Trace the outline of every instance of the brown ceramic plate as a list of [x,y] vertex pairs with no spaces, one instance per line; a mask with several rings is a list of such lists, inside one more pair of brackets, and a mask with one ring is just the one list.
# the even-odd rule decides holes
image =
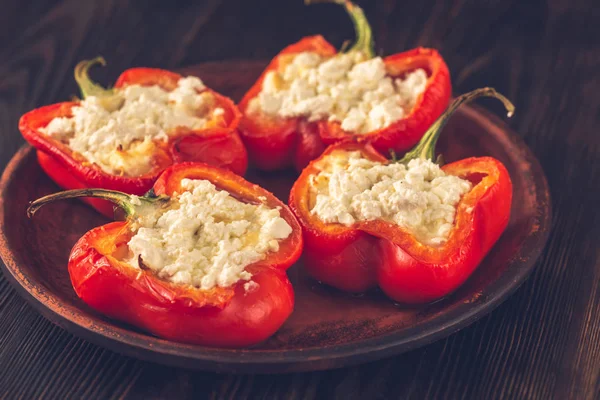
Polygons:
[[[440,148],[448,162],[471,156],[491,155],[499,159],[507,166],[515,186],[511,219],[507,230],[471,278],[454,294],[433,304],[412,308],[394,304],[377,291],[360,296],[351,296],[319,284],[303,274],[302,261],[290,269],[289,274],[296,292],[295,311],[279,332],[262,344],[245,350],[209,348],[166,341],[104,317],[90,309],[76,295],[71,286],[66,267],[71,247],[84,232],[108,221],[79,201],[57,203],[42,209],[33,220],[28,220],[25,211],[29,201],[60,189],[39,169],[33,149],[25,146],[16,154],[4,172],[0,185],[0,253],[4,262],[4,273],[23,297],[45,316],[58,325],[94,343],[128,355],[165,364],[216,371],[251,372],[282,372],[325,369],[351,365],[397,354],[431,342],[456,332],[492,310],[522,283],[529,274],[547,239],[550,227],[551,207],[546,180],[538,162],[522,140],[499,119],[477,108],[464,107],[454,117],[442,135]],[[197,74],[212,87],[238,100],[266,65],[258,62],[224,62],[206,64],[186,69],[185,73]],[[248,178],[272,191],[285,202],[295,177],[294,173],[260,174],[250,172]]]

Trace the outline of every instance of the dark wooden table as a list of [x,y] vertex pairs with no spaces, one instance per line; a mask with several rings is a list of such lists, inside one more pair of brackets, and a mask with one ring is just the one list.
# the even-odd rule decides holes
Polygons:
[[[62,330],[41,317],[0,277],[0,398],[282,398],[333,398],[348,399],[429,398],[591,399],[600,397],[600,165],[600,8],[595,0],[456,0],[382,1],[361,2],[374,27],[378,50],[388,54],[419,45],[437,47],[450,65],[456,94],[489,84],[510,97],[518,108],[511,123],[539,158],[548,176],[555,210],[553,233],[533,275],[513,296],[490,315],[446,339],[403,355],[356,367],[334,371],[274,376],[239,376],[187,371],[139,361],[99,348]],[[269,59],[285,45],[307,34],[322,33],[336,45],[353,36],[352,27],[343,12],[334,5],[303,7],[300,0],[79,1],[9,0],[0,4],[0,168],[4,166],[23,141],[16,127],[21,114],[37,106],[62,100],[77,92],[71,72],[76,61],[102,53],[109,62],[109,67],[95,72],[102,82],[111,82],[121,70],[133,66],[180,67],[200,62],[237,58]]]

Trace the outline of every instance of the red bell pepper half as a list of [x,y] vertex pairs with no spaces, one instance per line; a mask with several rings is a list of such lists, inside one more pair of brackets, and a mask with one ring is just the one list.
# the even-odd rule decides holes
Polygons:
[[[243,347],[258,343],[275,333],[293,311],[294,293],[285,271],[299,258],[303,244],[301,229],[292,212],[271,193],[224,169],[196,163],[182,163],[168,168],[160,175],[152,190],[137,202],[132,202],[132,196],[125,193],[100,189],[73,190],[46,196],[33,202],[28,210],[30,218],[41,206],[56,200],[85,196],[104,199],[115,203],[126,212],[126,221],[114,222],[93,229],[80,238],[71,251],[68,266],[71,281],[77,295],[92,308],[112,318],[126,322],[166,339],[210,346]],[[289,237],[281,241],[277,252],[267,254],[267,258],[246,267],[257,287],[249,292],[244,289],[244,280],[229,287],[216,287],[210,290],[202,290],[191,286],[171,283],[157,277],[152,271],[133,267],[124,260],[128,252],[127,243],[136,232],[135,221],[150,212],[156,212],[169,201],[169,196],[185,192],[180,183],[183,178],[208,180],[220,189],[227,191],[240,201],[256,204],[262,203],[272,208],[280,206],[280,214],[293,229]]]
[[[426,131],[447,107],[451,94],[450,74],[447,66],[441,55],[434,49],[418,48],[385,57],[384,61],[389,76],[398,77],[421,67],[429,74],[425,90],[418,98],[411,112],[405,117],[384,128],[364,134],[355,134],[343,131],[339,122],[325,120],[310,122],[304,118],[286,118],[274,116],[255,110],[249,113],[249,103],[261,92],[265,75],[270,71],[276,71],[283,67],[293,55],[304,52],[313,52],[325,57],[334,57],[337,53],[336,49],[321,36],[318,35],[304,38],[281,51],[270,63],[257,81],[245,95],[238,106],[243,115],[240,124],[240,131],[251,160],[261,170],[276,170],[294,166],[299,172],[307,165],[309,161],[319,156],[329,144],[350,138],[360,142],[369,142],[379,151],[395,150],[402,153],[415,145]],[[353,21],[357,35],[356,43],[347,51],[361,51],[369,58],[375,57],[371,29],[361,8],[346,0],[334,0],[333,2],[344,5]]]
[[[42,107],[29,112],[22,116],[19,123],[19,129],[26,140],[37,149],[38,161],[43,170],[63,189],[78,189],[94,187],[115,190],[137,195],[141,195],[148,191],[159,175],[165,168],[173,164],[187,161],[194,162],[203,162],[228,169],[241,175],[245,173],[247,166],[247,153],[237,131],[240,115],[238,109],[230,99],[207,88],[215,100],[213,107],[223,109],[224,113],[212,119],[204,129],[193,131],[186,129],[178,129],[177,135],[170,134],[168,142],[156,141],[156,152],[152,156],[152,169],[147,173],[140,176],[125,176],[112,174],[104,171],[96,165],[90,163],[81,155],[72,151],[67,145],[41,132],[39,128],[44,128],[56,117],[72,117],[71,110],[78,102],[65,102]],[[182,76],[176,73],[161,69],[143,68],[134,68],[124,71],[117,80],[114,89],[105,89],[89,80],[88,69],[93,65],[99,63],[104,65],[105,61],[100,57],[92,60],[80,62],[75,69],[75,78],[78,83],[83,97],[94,96],[103,97],[110,102],[113,91],[134,84],[145,86],[157,85],[168,91],[173,90]],[[113,207],[110,203],[100,199],[83,199],[105,215],[111,217],[113,212]]]
[[445,174],[454,175],[469,180],[473,185],[472,189],[464,195],[458,204],[453,228],[447,241],[439,246],[429,246],[417,241],[412,234],[395,224],[381,220],[359,221],[350,226],[333,223],[324,223],[315,215],[311,214],[311,178],[320,172],[319,166],[324,158],[337,151],[360,151],[365,158],[383,163],[396,162],[408,163],[412,159],[420,158],[434,160],[435,145],[443,127],[454,112],[461,104],[481,96],[493,96],[501,100],[511,116],[514,108],[508,100],[491,88],[483,88],[458,97],[427,132],[416,147],[405,155],[400,161],[390,161],[368,144],[349,142],[340,143],[329,147],[320,158],[310,163],[293,186],[288,203],[303,227],[305,246],[304,255],[306,268],[315,279],[340,289],[351,292],[362,292],[378,285],[388,297],[403,303],[421,303],[433,301],[454,291],[468,278],[501,235],[509,222],[512,194],[512,184],[507,171],[501,162],[491,157],[471,157],[442,166]]

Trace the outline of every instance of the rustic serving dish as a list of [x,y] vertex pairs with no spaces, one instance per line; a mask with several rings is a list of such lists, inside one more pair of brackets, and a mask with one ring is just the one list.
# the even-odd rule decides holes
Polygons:
[[[27,219],[25,210],[30,201],[60,189],[40,170],[32,147],[24,146],[11,160],[0,181],[0,254],[4,273],[20,294],[48,319],[77,335],[97,344],[121,353],[164,364],[207,370],[235,372],[286,372],[335,368],[373,360],[406,351],[444,337],[466,326],[495,308],[524,281],[531,271],[546,242],[551,224],[551,204],[546,179],[538,162],[519,136],[508,128],[502,120],[477,107],[465,106],[456,113],[442,135],[438,147],[448,162],[471,156],[491,155],[502,161],[508,169],[514,184],[514,193],[511,218],[507,230],[473,275],[457,292],[433,304],[417,307],[394,304],[376,290],[357,297],[321,285],[304,274],[301,261],[290,269],[289,274],[296,291],[295,311],[279,332],[262,344],[243,350],[209,348],[172,342],[149,335],[123,323],[113,321],[93,311],[77,297],[71,286],[67,270],[67,261],[71,247],[82,234],[93,227],[106,223],[106,219],[78,200],[53,204],[41,210],[32,221]],[[237,100],[254,81],[265,66],[264,62],[229,61],[204,64],[184,69],[182,73],[199,75],[209,86]],[[296,175],[292,172],[264,174],[250,171],[246,178],[265,187],[285,201]]]

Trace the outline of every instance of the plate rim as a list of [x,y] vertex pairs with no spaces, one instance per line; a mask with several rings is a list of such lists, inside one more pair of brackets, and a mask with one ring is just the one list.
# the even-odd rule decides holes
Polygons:
[[[510,267],[481,291],[482,301],[464,302],[445,313],[434,317],[419,325],[367,339],[342,344],[291,350],[261,349],[260,353],[253,353],[252,349],[236,349],[212,348],[169,341],[130,330],[103,320],[99,330],[96,323],[83,324],[51,305],[45,298],[59,302],[58,297],[41,285],[37,286],[25,275],[19,276],[17,261],[18,254],[11,251],[4,227],[0,223],[0,256],[4,262],[0,264],[5,277],[23,298],[45,317],[55,324],[77,336],[115,352],[156,363],[156,355],[162,356],[160,363],[190,369],[221,372],[248,373],[280,373],[322,370],[345,367],[403,353],[436,341],[464,328],[495,309],[527,279],[546,245],[552,228],[552,203],[547,179],[537,158],[522,138],[497,116],[478,106],[469,105],[461,109],[477,120],[488,119],[495,128],[505,132],[508,139],[521,151],[521,157],[529,163],[531,180],[540,183],[535,185],[537,215],[535,219],[539,228],[526,236],[520,249],[526,248],[533,249],[525,254],[515,253]],[[15,154],[6,166],[0,179],[0,221],[4,220],[4,200],[9,182],[14,178],[14,172],[27,157],[32,157],[35,149],[26,143]]]

